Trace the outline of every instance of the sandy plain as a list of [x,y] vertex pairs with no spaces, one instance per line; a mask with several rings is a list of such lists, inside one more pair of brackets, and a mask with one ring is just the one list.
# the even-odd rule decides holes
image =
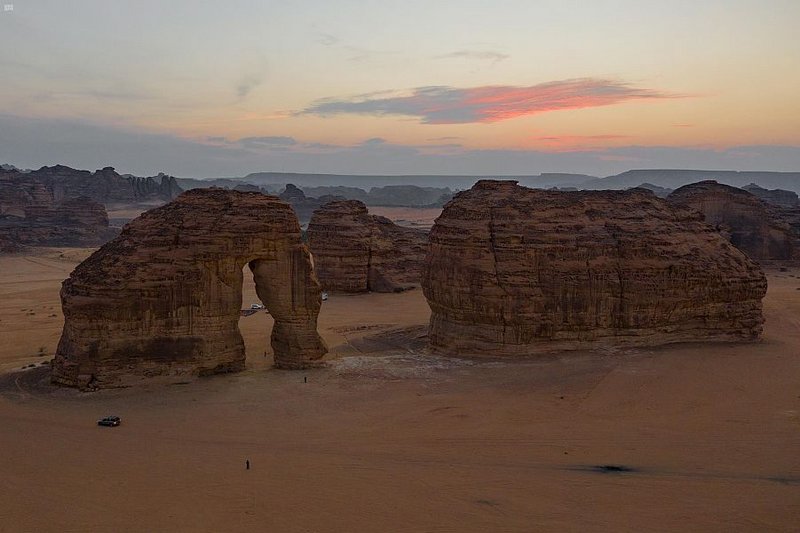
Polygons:
[[[328,368],[302,372],[272,370],[267,346],[269,315],[263,312],[240,319],[248,355],[246,372],[179,383],[84,394],[46,386],[46,361],[53,355],[62,323],[58,297],[59,284],[89,251],[66,249],[0,259],[0,531],[342,531],[798,531],[800,513],[800,269],[770,269],[764,340],[753,344],[677,345],[658,349],[581,352],[510,361],[438,358],[424,354],[424,333],[429,311],[420,290],[391,295],[331,296],[320,314],[320,329],[331,350]],[[110,413],[124,417],[119,428],[99,428],[95,420]],[[245,276],[243,308],[256,301],[251,275]],[[604,465],[631,468],[622,472],[599,468]]]

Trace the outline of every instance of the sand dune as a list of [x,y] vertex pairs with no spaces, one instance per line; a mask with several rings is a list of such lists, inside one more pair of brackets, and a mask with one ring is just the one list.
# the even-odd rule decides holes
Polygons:
[[[769,272],[770,290],[765,301],[766,329],[763,342],[755,344],[679,345],[659,349],[571,353],[516,361],[447,359],[419,353],[429,312],[421,292],[351,296],[331,295],[320,315],[320,330],[331,348],[330,367],[302,373],[272,370],[265,349],[270,318],[262,312],[240,320],[247,347],[249,368],[243,373],[178,384],[84,394],[46,386],[46,367],[17,372],[51,357],[62,326],[57,292],[61,281],[88,251],[66,250],[0,259],[0,372],[0,531],[755,531],[793,531],[800,522],[800,283],[800,269]],[[106,414],[121,414],[123,426],[99,429],[95,419]],[[244,308],[257,301],[250,276],[246,276]],[[621,464],[631,472],[609,472],[595,467]]]

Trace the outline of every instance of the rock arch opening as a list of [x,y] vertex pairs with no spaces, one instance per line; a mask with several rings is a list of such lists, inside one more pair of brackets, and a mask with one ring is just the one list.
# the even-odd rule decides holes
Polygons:
[[314,366],[327,350],[315,327],[322,299],[309,251],[301,241],[300,227],[289,205],[271,196],[218,189],[191,190],[168,204],[148,212],[126,226],[122,233],[78,266],[61,288],[65,324],[54,362],[52,378],[55,383],[86,388],[120,387],[142,378],[162,377],[170,379],[243,370],[246,358],[244,342],[238,324],[242,302],[243,269],[247,264],[253,273],[257,293],[274,319],[271,341],[276,367],[293,369]]

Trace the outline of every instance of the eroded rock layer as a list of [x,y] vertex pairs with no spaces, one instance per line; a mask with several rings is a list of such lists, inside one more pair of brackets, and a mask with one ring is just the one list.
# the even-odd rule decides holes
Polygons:
[[706,221],[713,225],[737,247],[754,260],[788,260],[800,256],[800,249],[797,236],[791,227],[781,216],[778,209],[765,203],[748,191],[711,181],[704,181],[681,187],[668,196],[668,201],[672,204],[693,209],[702,213]]
[[451,354],[519,355],[553,350],[595,347],[599,345],[654,345],[683,341],[755,339],[760,335],[763,323],[761,301],[766,292],[766,280],[760,268],[703,221],[699,213],[674,207],[645,190],[585,192],[562,192],[527,189],[511,181],[484,180],[449,201],[432,230],[422,278],[423,290],[432,310],[429,339],[432,349]]
[[98,246],[108,241],[118,233],[118,229],[109,227],[109,221],[105,207],[101,204],[87,197],[67,198],[56,201],[52,189],[37,179],[27,174],[13,172],[0,173],[0,240],[9,244],[0,247],[0,252],[20,250],[28,246]]
[[277,367],[300,368],[311,365],[327,351],[315,328],[320,305],[320,288],[295,215],[287,204],[271,196],[218,189],[197,189],[185,193],[170,203],[145,213],[127,225],[120,234],[79,265],[63,284],[61,295],[65,323],[53,366],[53,381],[66,385],[93,388],[121,386],[145,377],[199,375],[242,370],[245,362],[244,344],[238,326],[242,297],[242,266],[248,264],[255,278],[257,293],[275,320],[271,341]]
[[421,270],[427,244],[427,233],[421,230],[398,226],[386,218],[369,214],[365,204],[356,200],[343,200],[327,203],[313,214],[307,232],[309,246],[314,255],[315,269],[324,289],[348,292],[395,292],[407,289],[420,282]]

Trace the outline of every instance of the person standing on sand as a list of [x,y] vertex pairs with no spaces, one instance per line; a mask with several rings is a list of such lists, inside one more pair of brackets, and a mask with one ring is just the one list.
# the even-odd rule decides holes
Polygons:
[[249,459],[246,459],[246,470],[249,470],[250,468],[250,463]]

